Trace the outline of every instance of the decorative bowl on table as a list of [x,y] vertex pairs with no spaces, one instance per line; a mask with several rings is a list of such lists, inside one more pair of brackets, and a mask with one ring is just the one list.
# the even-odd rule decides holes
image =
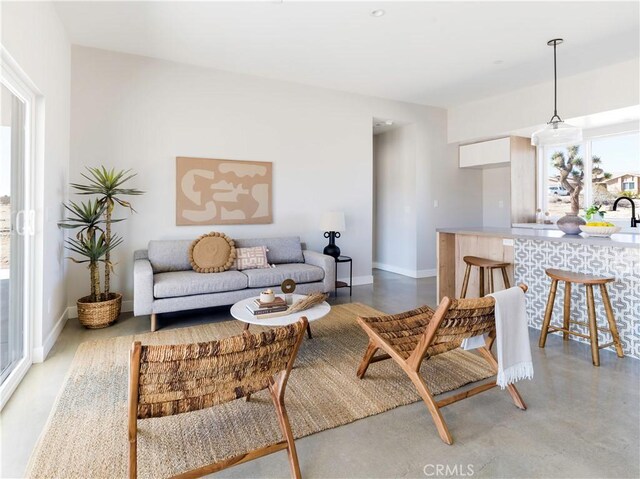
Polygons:
[[580,230],[590,236],[604,237],[608,237],[613,234],[618,233],[622,228],[614,225],[612,226],[600,226],[580,225]]

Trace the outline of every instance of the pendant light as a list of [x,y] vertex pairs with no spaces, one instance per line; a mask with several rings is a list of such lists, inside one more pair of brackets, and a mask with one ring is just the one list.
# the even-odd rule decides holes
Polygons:
[[582,129],[565,123],[559,116],[557,112],[557,77],[556,54],[556,46],[564,42],[562,38],[557,38],[547,42],[547,45],[553,46],[554,54],[554,113],[546,127],[534,133],[531,139],[531,144],[535,146],[546,146],[561,145],[579,142],[582,140]]

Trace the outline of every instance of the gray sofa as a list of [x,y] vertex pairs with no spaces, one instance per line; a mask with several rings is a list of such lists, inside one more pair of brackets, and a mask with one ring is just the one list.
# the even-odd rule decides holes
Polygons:
[[282,281],[291,277],[297,284],[296,293],[307,294],[313,292],[332,292],[335,288],[335,261],[331,256],[303,249],[298,237],[235,239],[236,247],[241,248],[264,245],[268,248],[267,259],[275,267],[240,271],[231,270],[220,273],[198,273],[192,270],[187,253],[193,240],[154,240],[149,242],[148,249],[134,251],[134,316],[151,315],[151,331],[157,330],[157,314],[232,304],[247,297],[256,296],[267,287],[279,292]]

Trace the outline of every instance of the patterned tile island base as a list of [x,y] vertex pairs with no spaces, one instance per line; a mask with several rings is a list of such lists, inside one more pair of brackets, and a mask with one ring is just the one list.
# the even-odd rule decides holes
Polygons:
[[[545,273],[545,268],[557,268],[576,272],[615,277],[616,281],[607,285],[625,355],[640,359],[640,249],[626,248],[565,242],[557,242],[515,238],[514,243],[515,275],[516,283],[525,283],[530,287],[526,297],[530,325],[540,330],[551,284],[551,280]],[[587,322],[586,293],[584,285],[573,285],[572,292],[571,319]],[[551,324],[562,325],[564,294],[564,283],[560,282],[556,297]],[[606,316],[599,289],[594,287],[597,320],[599,327],[607,327]],[[603,344],[611,341],[611,335],[599,331],[599,343]],[[571,325],[571,329],[588,335],[588,329],[580,325]],[[573,340],[588,342],[586,339],[576,336],[569,336]],[[609,350],[615,350],[610,345]]]

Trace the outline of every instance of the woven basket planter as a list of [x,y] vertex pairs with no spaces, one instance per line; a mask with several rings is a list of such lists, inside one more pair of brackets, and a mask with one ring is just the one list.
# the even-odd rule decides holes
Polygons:
[[86,296],[77,300],[78,319],[81,324],[87,328],[92,329],[104,328],[109,326],[118,319],[121,309],[122,295],[118,293],[110,293],[110,299],[98,302],[91,302],[91,296]]

